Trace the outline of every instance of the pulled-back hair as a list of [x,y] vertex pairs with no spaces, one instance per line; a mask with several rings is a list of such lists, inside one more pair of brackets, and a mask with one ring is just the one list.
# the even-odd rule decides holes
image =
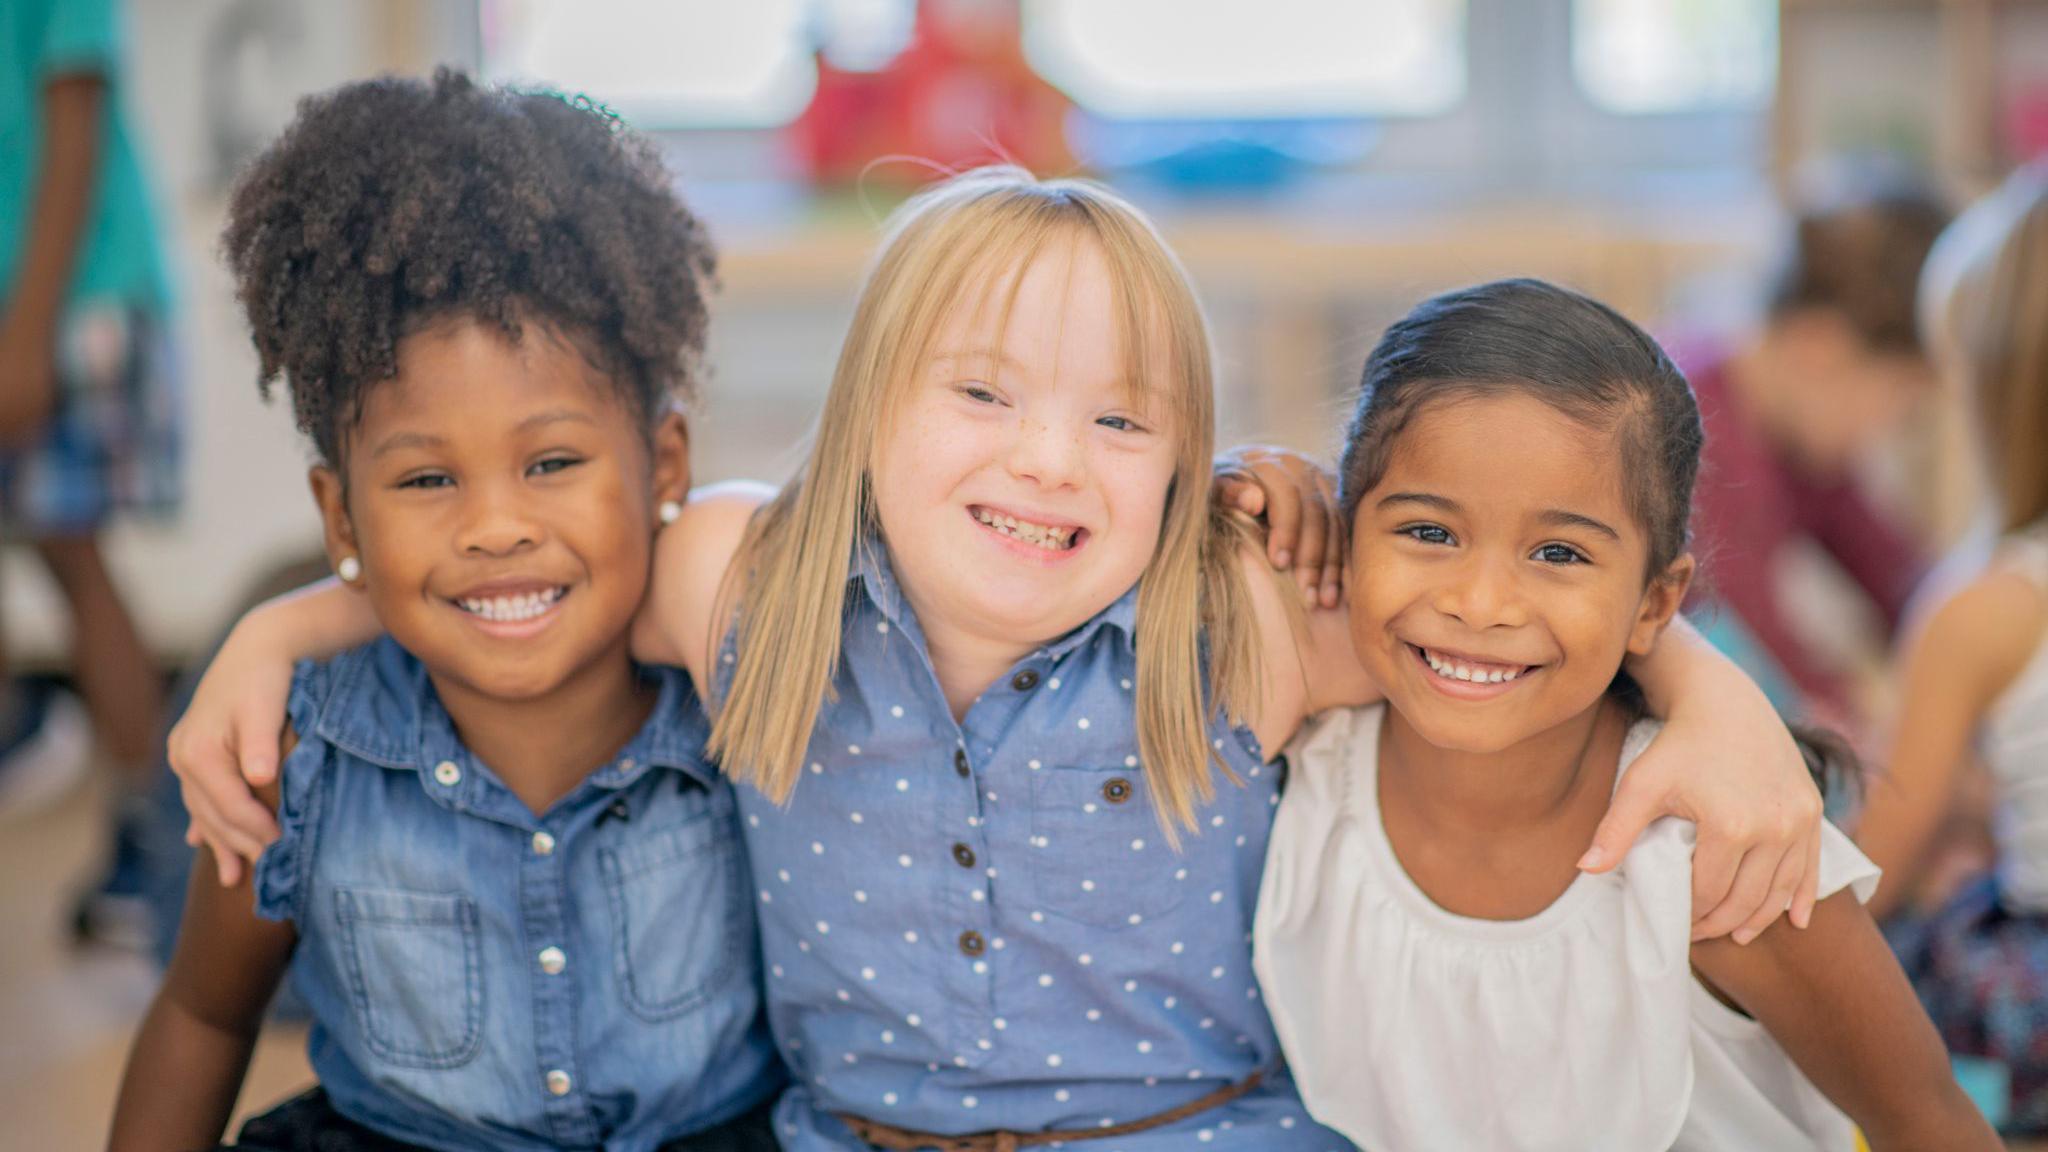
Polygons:
[[672,398],[687,396],[704,339],[713,253],[702,227],[680,201],[658,156],[608,112],[585,98],[478,86],[462,73],[443,68],[429,81],[389,77],[346,85],[301,101],[296,119],[241,177],[232,197],[222,245],[260,358],[259,385],[265,396],[280,377],[290,389],[297,422],[329,464],[340,464],[343,434],[359,419],[366,389],[395,375],[398,343],[435,321],[464,315],[519,340],[523,323],[546,324],[600,370],[650,428]]
[[1688,549],[1690,504],[1703,441],[1700,413],[1687,380],[1655,340],[1612,308],[1577,293],[1534,279],[1507,279],[1442,294],[1423,302],[1388,329],[1369,356],[1339,467],[1340,503],[1347,522],[1354,519],[1360,498],[1384,476],[1399,438],[1425,406],[1457,398],[1529,394],[1590,428],[1611,432],[1619,451],[1629,510],[1650,540],[1649,574],[1660,573]]
[[[1654,338],[1610,307],[1574,292],[1534,279],[1506,279],[1429,298],[1388,329],[1368,358],[1339,467],[1340,503],[1347,522],[1354,521],[1359,502],[1385,475],[1402,434],[1426,407],[1462,399],[1530,395],[1582,425],[1610,435],[1617,451],[1628,510],[1650,541],[1646,581],[1659,579],[1689,548],[1691,498],[1705,441],[1698,406],[1686,379]],[[1856,759],[1847,744],[1831,733],[1795,725],[1793,732],[1815,781],[1824,789],[1857,778]],[[1618,671],[1613,689],[1637,715],[1645,710],[1641,692],[1625,673]]]

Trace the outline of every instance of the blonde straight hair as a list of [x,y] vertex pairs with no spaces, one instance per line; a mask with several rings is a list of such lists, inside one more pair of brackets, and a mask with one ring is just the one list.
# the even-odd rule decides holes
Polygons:
[[1135,704],[1142,765],[1170,843],[1213,795],[1209,722],[1220,714],[1239,719],[1258,692],[1257,647],[1236,551],[1250,534],[1243,520],[1210,509],[1209,492],[1214,439],[1213,369],[1206,324],[1183,268],[1139,210],[1100,186],[1083,180],[1038,180],[1019,169],[1000,167],[969,171],[923,192],[891,215],[879,254],[869,270],[804,465],[750,524],[721,593],[718,620],[730,618],[733,578],[745,580],[737,605],[737,657],[730,689],[716,705],[710,749],[730,775],[782,803],[792,792],[841,655],[843,619],[854,551],[877,527],[868,481],[873,452],[892,427],[901,398],[926,365],[939,331],[958,306],[986,307],[998,293],[1005,322],[1024,273],[1051,248],[1090,243],[1101,253],[1116,286],[1121,337],[1133,391],[1153,390],[1180,445],[1159,541],[1139,584]]
[[2001,531],[2013,532],[2048,518],[2048,389],[2048,163],[2020,171],[1952,226],[1923,281],[1923,319],[1933,331],[1934,344],[1958,363],[1971,391],[1989,479],[2000,509]]

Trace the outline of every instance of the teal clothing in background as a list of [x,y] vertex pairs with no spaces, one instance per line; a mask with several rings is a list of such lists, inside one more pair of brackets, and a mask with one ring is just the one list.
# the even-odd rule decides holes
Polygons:
[[52,77],[81,72],[97,73],[105,83],[93,207],[85,225],[69,295],[70,301],[118,301],[150,310],[168,304],[169,288],[155,230],[149,192],[122,112],[123,86],[120,81],[121,17],[114,0],[7,0],[0,4],[0,303],[13,294],[33,210],[42,146],[43,87]]

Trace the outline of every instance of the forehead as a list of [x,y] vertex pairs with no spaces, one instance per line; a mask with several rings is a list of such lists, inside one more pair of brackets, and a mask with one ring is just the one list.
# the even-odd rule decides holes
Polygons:
[[967,277],[965,289],[957,303],[942,316],[933,334],[931,360],[935,366],[996,364],[1027,379],[1158,393],[1168,388],[1170,329],[1159,293],[1141,276],[1116,268],[1097,240],[1081,233],[1055,238],[1034,252],[990,258]]
[[1500,395],[1452,397],[1424,404],[1397,436],[1385,475],[1369,497],[1377,499],[1397,490],[1420,488],[1448,496],[1469,510],[1491,510],[1516,519],[1556,509],[1591,516],[1625,532],[1638,529],[1629,513],[1620,447],[1611,432],[1584,422],[1534,397],[1512,392]]
[[397,371],[392,378],[369,388],[362,399],[361,430],[367,439],[376,427],[428,420],[453,421],[469,432],[496,428],[501,422],[513,423],[538,407],[569,409],[595,419],[611,418],[631,423],[623,398],[614,384],[564,337],[545,324],[527,322],[516,342],[492,325],[457,317],[406,335],[397,348]]

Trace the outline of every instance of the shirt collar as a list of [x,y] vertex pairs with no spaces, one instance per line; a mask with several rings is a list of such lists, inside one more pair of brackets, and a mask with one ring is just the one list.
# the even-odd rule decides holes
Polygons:
[[[337,656],[330,665],[331,689],[314,726],[320,738],[362,759],[390,769],[428,774],[442,761],[465,754],[422,662],[386,635],[368,645]],[[716,770],[702,757],[708,726],[686,673],[666,667],[639,667],[640,677],[658,684],[658,698],[646,722],[620,753],[586,778],[589,783],[608,788],[623,788],[648,770],[673,770],[692,776],[707,787],[716,786]]]

